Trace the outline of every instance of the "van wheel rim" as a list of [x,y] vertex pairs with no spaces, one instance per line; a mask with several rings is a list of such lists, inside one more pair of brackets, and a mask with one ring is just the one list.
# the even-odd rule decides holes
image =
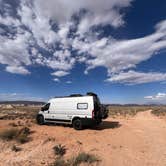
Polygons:
[[75,124],[76,128],[80,128],[80,122],[76,122]]

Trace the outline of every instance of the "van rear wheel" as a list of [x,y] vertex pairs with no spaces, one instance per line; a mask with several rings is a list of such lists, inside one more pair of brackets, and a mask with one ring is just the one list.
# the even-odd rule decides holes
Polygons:
[[43,125],[44,123],[44,117],[42,115],[38,115],[36,121],[37,119],[37,123],[40,125]]
[[72,124],[73,124],[74,129],[79,130],[83,129],[82,128],[82,123],[81,119],[75,119]]

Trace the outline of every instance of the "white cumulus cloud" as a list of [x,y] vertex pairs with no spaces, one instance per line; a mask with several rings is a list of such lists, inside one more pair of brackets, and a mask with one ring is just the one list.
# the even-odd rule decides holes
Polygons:
[[[153,56],[157,56],[160,51],[166,49],[166,20],[160,21],[154,28],[154,33],[140,38],[132,39],[126,39],[122,40],[116,39],[111,36],[104,37],[99,39],[100,32],[91,29],[106,26],[111,26],[115,29],[124,25],[125,21],[123,16],[126,15],[122,9],[132,6],[131,5],[132,0],[94,0],[69,0],[22,0],[18,2],[18,6],[11,6],[10,2],[6,1],[0,1],[0,10],[3,10],[3,15],[0,13],[0,24],[4,25],[0,28],[0,64],[5,65],[5,70],[12,73],[25,74],[29,74],[30,65],[39,65],[50,68],[53,70],[52,76],[60,77],[68,75],[76,63],[82,63],[87,65],[85,71],[86,75],[91,69],[101,66],[106,68],[108,72],[108,76],[107,80],[111,82],[119,82],[127,84],[133,84],[146,83],[156,81],[162,81],[166,80],[165,73],[154,72],[156,73],[137,71],[137,65],[149,59]],[[11,14],[15,11],[14,15]]]

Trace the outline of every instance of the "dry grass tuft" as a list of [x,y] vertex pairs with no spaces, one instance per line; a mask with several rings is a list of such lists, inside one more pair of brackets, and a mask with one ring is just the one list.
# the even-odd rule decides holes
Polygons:
[[86,163],[91,164],[97,162],[99,162],[100,161],[96,155],[95,157],[95,155],[83,152],[80,153],[75,157],[71,159],[69,163],[73,166],[77,166],[81,164],[82,163]]
[[18,133],[18,129],[14,128],[9,129],[5,130],[0,133],[0,137],[1,139],[9,141],[15,139],[16,138]]
[[0,133],[0,138],[7,141],[15,140],[16,141],[23,144],[24,143],[29,142],[31,139],[29,136],[31,133],[30,129],[27,127],[25,127],[20,129],[16,128],[13,128],[5,130]]
[[101,161],[98,157],[92,154],[87,153],[83,152],[79,153],[78,155],[67,160],[64,160],[62,156],[58,157],[53,164],[50,165],[53,166],[78,166],[84,163],[88,164],[89,165],[95,163],[97,163]]
[[67,165],[66,161],[64,159],[60,157],[59,156],[51,166],[70,166],[68,165]]

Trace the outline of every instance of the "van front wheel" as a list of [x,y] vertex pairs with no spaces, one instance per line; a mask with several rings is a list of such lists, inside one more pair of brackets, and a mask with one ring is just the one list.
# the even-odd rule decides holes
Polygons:
[[44,117],[42,115],[38,115],[36,121],[37,119],[37,123],[40,125],[43,125],[44,123]]
[[74,129],[79,130],[83,129],[82,128],[82,123],[81,119],[75,119],[72,124],[73,124]]

